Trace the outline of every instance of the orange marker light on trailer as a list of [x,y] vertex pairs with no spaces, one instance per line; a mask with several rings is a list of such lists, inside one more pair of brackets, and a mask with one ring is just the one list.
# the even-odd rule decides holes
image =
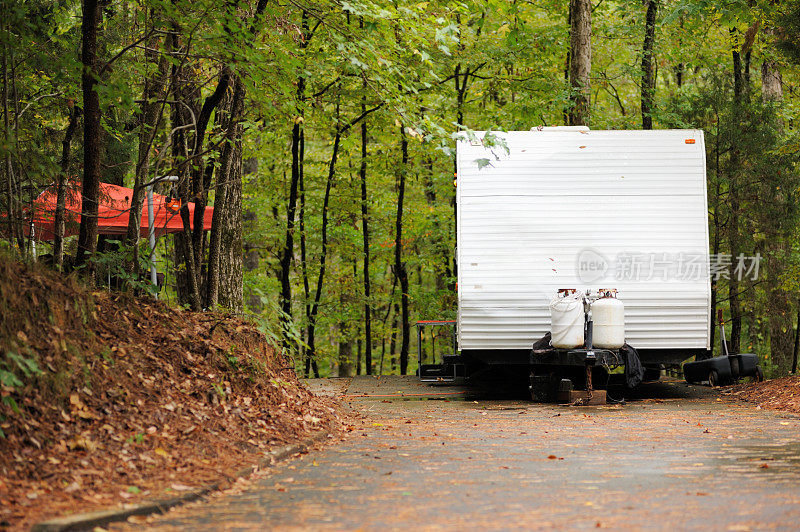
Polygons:
[[689,139],[685,139],[685,143],[688,144],[695,144],[695,139],[691,138]]

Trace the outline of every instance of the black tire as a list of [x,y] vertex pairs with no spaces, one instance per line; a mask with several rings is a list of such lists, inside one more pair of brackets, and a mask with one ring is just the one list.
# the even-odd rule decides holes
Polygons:
[[754,381],[756,382],[760,382],[764,381],[764,377],[762,369],[760,367],[756,367],[756,372],[754,376]]
[[719,375],[717,371],[715,370],[711,370],[708,377],[709,385],[713,388],[719,386]]
[[643,382],[656,382],[660,381],[661,377],[661,368],[659,367],[657,368],[644,368]]

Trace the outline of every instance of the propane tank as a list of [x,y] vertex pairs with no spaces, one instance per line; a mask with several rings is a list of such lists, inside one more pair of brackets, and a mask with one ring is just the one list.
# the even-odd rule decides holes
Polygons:
[[625,332],[624,303],[617,298],[617,289],[601,289],[599,292],[600,298],[594,301],[591,306],[593,325],[593,346],[601,348],[614,349],[622,347],[625,342]]
[[550,303],[551,325],[551,346],[558,348],[573,348],[582,346],[584,342],[584,316],[583,293],[573,289],[560,289],[557,295]]

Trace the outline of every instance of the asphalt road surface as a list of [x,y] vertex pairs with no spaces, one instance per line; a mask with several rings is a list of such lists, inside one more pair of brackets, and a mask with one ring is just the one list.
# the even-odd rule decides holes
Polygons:
[[624,406],[576,407],[534,404],[523,399],[493,399],[482,394],[476,397],[461,388],[426,387],[408,378],[364,378],[308,382],[316,391],[339,396],[359,416],[347,438],[267,470],[227,491],[136,524],[137,528],[209,530],[261,530],[516,529],[717,530],[799,530],[800,524],[800,418],[763,411],[702,388],[675,382],[647,385]]

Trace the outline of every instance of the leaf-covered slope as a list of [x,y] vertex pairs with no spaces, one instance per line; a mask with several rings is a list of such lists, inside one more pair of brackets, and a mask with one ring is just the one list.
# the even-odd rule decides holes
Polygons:
[[226,471],[253,460],[251,455],[279,443],[294,440],[336,422],[334,408],[313,396],[297,381],[292,366],[276,354],[259,331],[248,322],[218,314],[198,314],[170,308],[160,302],[104,292],[90,293],[76,282],[55,273],[0,257],[0,344],[3,381],[0,425],[6,437],[0,439],[0,520],[16,525],[41,517],[156,496],[163,492],[220,478]]
[[785,377],[759,382],[750,383],[739,386],[732,391],[732,395],[742,400],[756,404],[763,408],[800,414],[800,375],[790,375]]

